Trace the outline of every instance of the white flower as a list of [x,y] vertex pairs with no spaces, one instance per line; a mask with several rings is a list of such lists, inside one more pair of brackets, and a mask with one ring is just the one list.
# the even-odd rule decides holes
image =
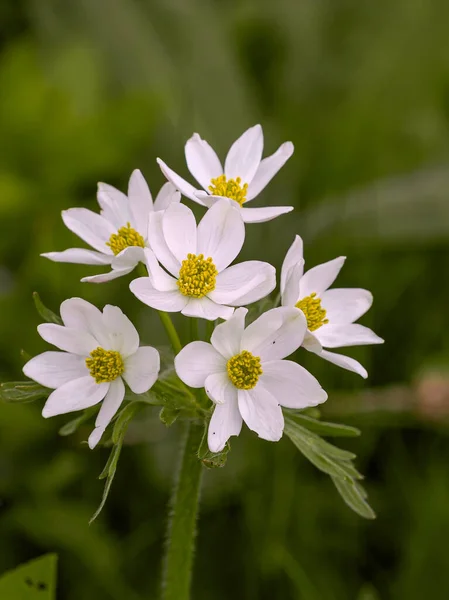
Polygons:
[[74,208],[62,211],[62,217],[66,226],[95,250],[73,248],[60,252],[52,252],[41,254],[53,261],[93,265],[111,265],[112,271],[84,278],[80,281],[99,283],[111,280],[131,272],[140,261],[144,261],[143,249],[148,246],[148,229],[149,215],[156,211],[163,210],[173,202],[180,202],[180,194],[172,184],[166,183],[161,189],[154,203],[148,186],[140,170],[134,170],[129,181],[128,196],[108,184],[99,183],[97,197],[101,209],[99,214],[84,208]]
[[197,189],[186,181],[166,165],[161,159],[157,159],[163,173],[185,196],[202,205],[209,207],[220,198],[232,199],[239,208],[245,223],[264,222],[294,210],[289,206],[282,206],[258,208],[248,208],[247,204],[261,192],[292,155],[294,148],[291,142],[283,143],[274,154],[262,160],[263,144],[263,134],[261,125],[255,125],[244,133],[233,143],[226,157],[224,168],[212,147],[196,133],[185,144],[185,153],[187,165],[190,172],[204,190]]
[[[187,316],[214,320],[219,318],[228,319],[233,313],[233,307],[250,304],[268,295],[276,286],[274,266],[260,261],[248,261],[228,267],[240,251],[244,242],[245,230],[239,211],[227,201],[222,200],[209,209],[197,227],[193,212],[184,204],[171,204],[166,211],[153,213],[150,218],[149,237],[152,251],[146,251],[148,276],[131,281],[130,290],[144,303],[158,310],[169,312],[180,312]],[[171,275],[162,269],[157,261],[161,263]]]
[[383,343],[383,339],[379,337],[370,329],[354,322],[369,310],[372,304],[372,295],[368,290],[354,288],[344,289],[327,289],[332,285],[344,263],[346,257],[340,257],[317,266],[304,273],[303,243],[301,237],[297,235],[283,262],[281,274],[282,306],[295,306],[304,312],[307,320],[308,330],[303,345],[306,349],[341,367],[354,372],[366,378],[368,373],[359,362],[349,357],[322,349]]
[[175,370],[183,382],[194,388],[204,387],[208,396],[216,404],[210,423],[208,433],[208,446],[213,453],[222,450],[230,436],[239,435],[243,421],[264,440],[277,441],[282,437],[284,420],[280,405],[291,408],[300,409],[320,404],[327,399],[327,395],[315,378],[301,366],[291,361],[282,359],[294,352],[302,343],[306,329],[305,320],[301,312],[293,308],[279,307],[266,312],[245,329],[245,316],[248,310],[239,308],[229,320],[215,328],[210,343],[198,341],[189,344],[175,357]]
[[89,437],[89,448],[94,448],[122,403],[125,392],[124,379],[134,393],[140,394],[150,389],[157,379],[160,366],[159,352],[153,347],[139,347],[139,336],[134,326],[118,307],[107,305],[102,312],[91,304],[79,298],[73,298],[62,302],[60,310],[64,325],[47,323],[39,325],[38,330],[41,337],[64,352],[47,351],[31,359],[23,368],[25,375],[54,391],[49,396],[41,413],[45,418],[74,411],[82,410],[103,402],[97,417],[94,430]]

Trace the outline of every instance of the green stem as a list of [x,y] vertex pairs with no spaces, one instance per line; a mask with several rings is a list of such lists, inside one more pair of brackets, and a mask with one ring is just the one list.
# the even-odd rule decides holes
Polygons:
[[158,311],[159,316],[170,340],[173,350],[177,354],[181,351],[182,347],[181,341],[170,317],[169,314],[161,311]]
[[162,595],[162,600],[189,600],[195,542],[196,526],[202,470],[202,465],[197,456],[197,451],[200,445],[203,433],[202,428],[196,425],[187,423],[187,428],[181,452],[181,461],[171,502],[171,516],[169,524],[164,564]]

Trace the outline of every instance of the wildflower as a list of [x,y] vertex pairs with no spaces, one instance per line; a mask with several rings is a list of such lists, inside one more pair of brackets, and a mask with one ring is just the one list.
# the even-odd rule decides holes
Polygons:
[[[268,295],[275,288],[275,269],[270,264],[259,261],[248,261],[228,267],[241,251],[245,235],[244,225],[238,210],[223,199],[207,211],[198,226],[192,211],[185,205],[172,203],[164,213],[153,213],[150,218],[149,236],[152,251],[146,251],[147,265],[150,276],[137,279],[131,282],[130,289],[143,303],[158,310],[169,312],[180,312],[187,316],[214,320],[218,318],[228,319],[233,313],[234,307],[250,304]],[[164,266],[168,273],[161,268],[158,261]]]
[[74,208],[62,211],[62,217],[66,226],[95,250],[73,248],[60,252],[49,252],[41,255],[53,261],[93,265],[111,265],[112,270],[106,273],[85,277],[80,281],[100,283],[111,280],[131,272],[139,262],[144,262],[143,248],[148,247],[148,227],[149,215],[154,212],[163,210],[173,202],[180,202],[180,195],[172,184],[166,183],[161,189],[154,203],[148,186],[140,170],[134,170],[129,181],[128,196],[108,184],[99,183],[97,198],[101,209],[99,214],[84,208]]
[[239,435],[243,421],[264,440],[277,441],[282,437],[284,422],[281,406],[298,409],[319,405],[327,399],[327,395],[315,378],[301,366],[294,362],[285,359],[301,345],[306,331],[306,323],[303,314],[294,308],[280,307],[266,312],[245,329],[245,316],[248,310],[240,307],[229,320],[215,328],[210,343],[198,341],[187,344],[175,358],[175,370],[183,382],[194,388],[204,387],[208,396],[215,405],[208,432],[208,446],[213,453],[222,450],[230,436]]
[[63,351],[47,351],[31,359],[23,368],[25,375],[45,386],[54,390],[49,396],[41,414],[46,418],[88,408],[102,402],[95,424],[95,428],[88,440],[90,448],[94,448],[122,403],[125,393],[124,380],[135,394],[140,394],[150,389],[157,379],[160,366],[159,353],[154,347],[139,346],[139,336],[134,326],[118,307],[107,305],[102,312],[91,304],[79,298],[73,298],[63,302],[60,309],[63,325],[48,323],[39,325],[38,330],[41,337]]
[[323,349],[383,343],[383,339],[378,336],[370,329],[354,322],[368,311],[372,304],[373,298],[369,291],[357,288],[339,289],[327,289],[332,285],[344,263],[346,257],[340,257],[317,266],[304,273],[303,243],[301,237],[297,235],[284,260],[281,273],[282,306],[295,306],[303,312],[307,320],[308,330],[303,343],[304,348],[341,367],[354,372],[366,378],[368,373],[359,362],[352,358]]
[[226,157],[224,168],[212,147],[196,133],[185,144],[185,153],[188,169],[204,190],[197,189],[186,181],[171,169],[160,158],[158,162],[164,175],[187,197],[202,205],[209,207],[223,197],[237,206],[245,223],[264,222],[293,210],[292,206],[249,208],[248,204],[261,192],[292,155],[294,148],[291,142],[283,143],[274,154],[262,160],[263,142],[263,133],[261,125],[255,125],[247,130],[233,143]]

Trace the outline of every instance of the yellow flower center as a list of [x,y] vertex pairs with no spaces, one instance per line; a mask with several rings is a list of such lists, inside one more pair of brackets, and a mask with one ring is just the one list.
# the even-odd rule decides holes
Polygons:
[[211,180],[211,184],[208,188],[212,195],[223,196],[235,200],[241,207],[246,200],[246,196],[248,188],[248,183],[242,184],[241,182],[241,178],[231,179],[227,180],[225,175],[222,175]]
[[189,253],[186,258],[182,263],[177,283],[179,289],[183,295],[198,298],[202,298],[215,289],[216,279],[218,272],[210,256],[206,260],[203,254],[196,255]]
[[227,363],[227,371],[229,378],[235,387],[246,390],[254,388],[263,372],[261,366],[261,362],[260,357],[254,356],[248,351],[244,350],[243,351],[229,359]]
[[126,226],[120,228],[116,234],[112,234],[106,245],[110,247],[115,256],[117,255],[123,250],[128,247],[134,246],[145,247],[145,242],[143,237],[135,229],[131,228],[129,221]]
[[302,310],[307,320],[307,326],[310,331],[315,331],[323,325],[329,323],[329,320],[325,318],[326,316],[326,310],[321,307],[321,300],[318,298],[316,293],[312,293],[312,294],[304,298],[296,303],[296,307]]
[[90,358],[85,359],[86,365],[90,372],[90,375],[95,379],[96,383],[112,382],[124,372],[124,363],[120,353],[116,351],[106,350],[100,347],[98,347],[90,353]]

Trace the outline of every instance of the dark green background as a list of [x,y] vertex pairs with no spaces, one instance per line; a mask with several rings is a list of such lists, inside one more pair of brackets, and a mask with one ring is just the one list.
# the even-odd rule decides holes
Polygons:
[[[278,444],[265,443],[246,431],[233,445],[226,469],[205,475],[193,599],[403,600],[448,599],[449,464],[445,415],[449,410],[448,355],[449,165],[449,5],[446,0],[150,0],[1,0],[0,13],[0,374],[3,381],[21,378],[21,349],[34,354],[47,348],[36,333],[37,318],[30,295],[35,289],[53,310],[66,298],[79,295],[99,305],[118,304],[132,317],[147,344],[165,343],[157,318],[128,292],[126,279],[99,286],[78,283],[82,276],[96,272],[94,267],[54,264],[39,257],[39,253],[78,245],[78,239],[63,227],[59,211],[76,205],[96,209],[96,181],[106,181],[125,190],[131,169],[140,167],[155,194],[164,180],[154,160],[158,155],[186,176],[182,145],[196,130],[222,154],[243,130],[259,121],[264,127],[267,155],[288,138],[295,143],[295,154],[256,204],[295,204],[296,212],[266,224],[249,226],[242,257],[268,260],[278,267],[296,232],[304,236],[308,266],[343,254],[349,256],[338,285],[370,288],[376,297],[372,311],[361,321],[387,340],[385,345],[350,352],[368,366],[369,382],[302,352],[303,362],[331,393],[325,410],[332,418],[363,427],[363,436],[344,445],[356,452],[378,520],[366,523],[347,509],[326,476],[309,466],[287,439]],[[81,442],[87,438],[89,426],[70,438],[60,438],[56,431],[68,418],[41,419],[41,404],[0,405],[0,572],[50,550],[60,554],[60,600],[134,600],[156,597],[164,536],[165,512],[180,434],[176,426],[167,430],[150,410],[132,425],[106,509],[91,527],[86,524],[100,501],[103,484],[97,480],[108,450],[89,451]]]

